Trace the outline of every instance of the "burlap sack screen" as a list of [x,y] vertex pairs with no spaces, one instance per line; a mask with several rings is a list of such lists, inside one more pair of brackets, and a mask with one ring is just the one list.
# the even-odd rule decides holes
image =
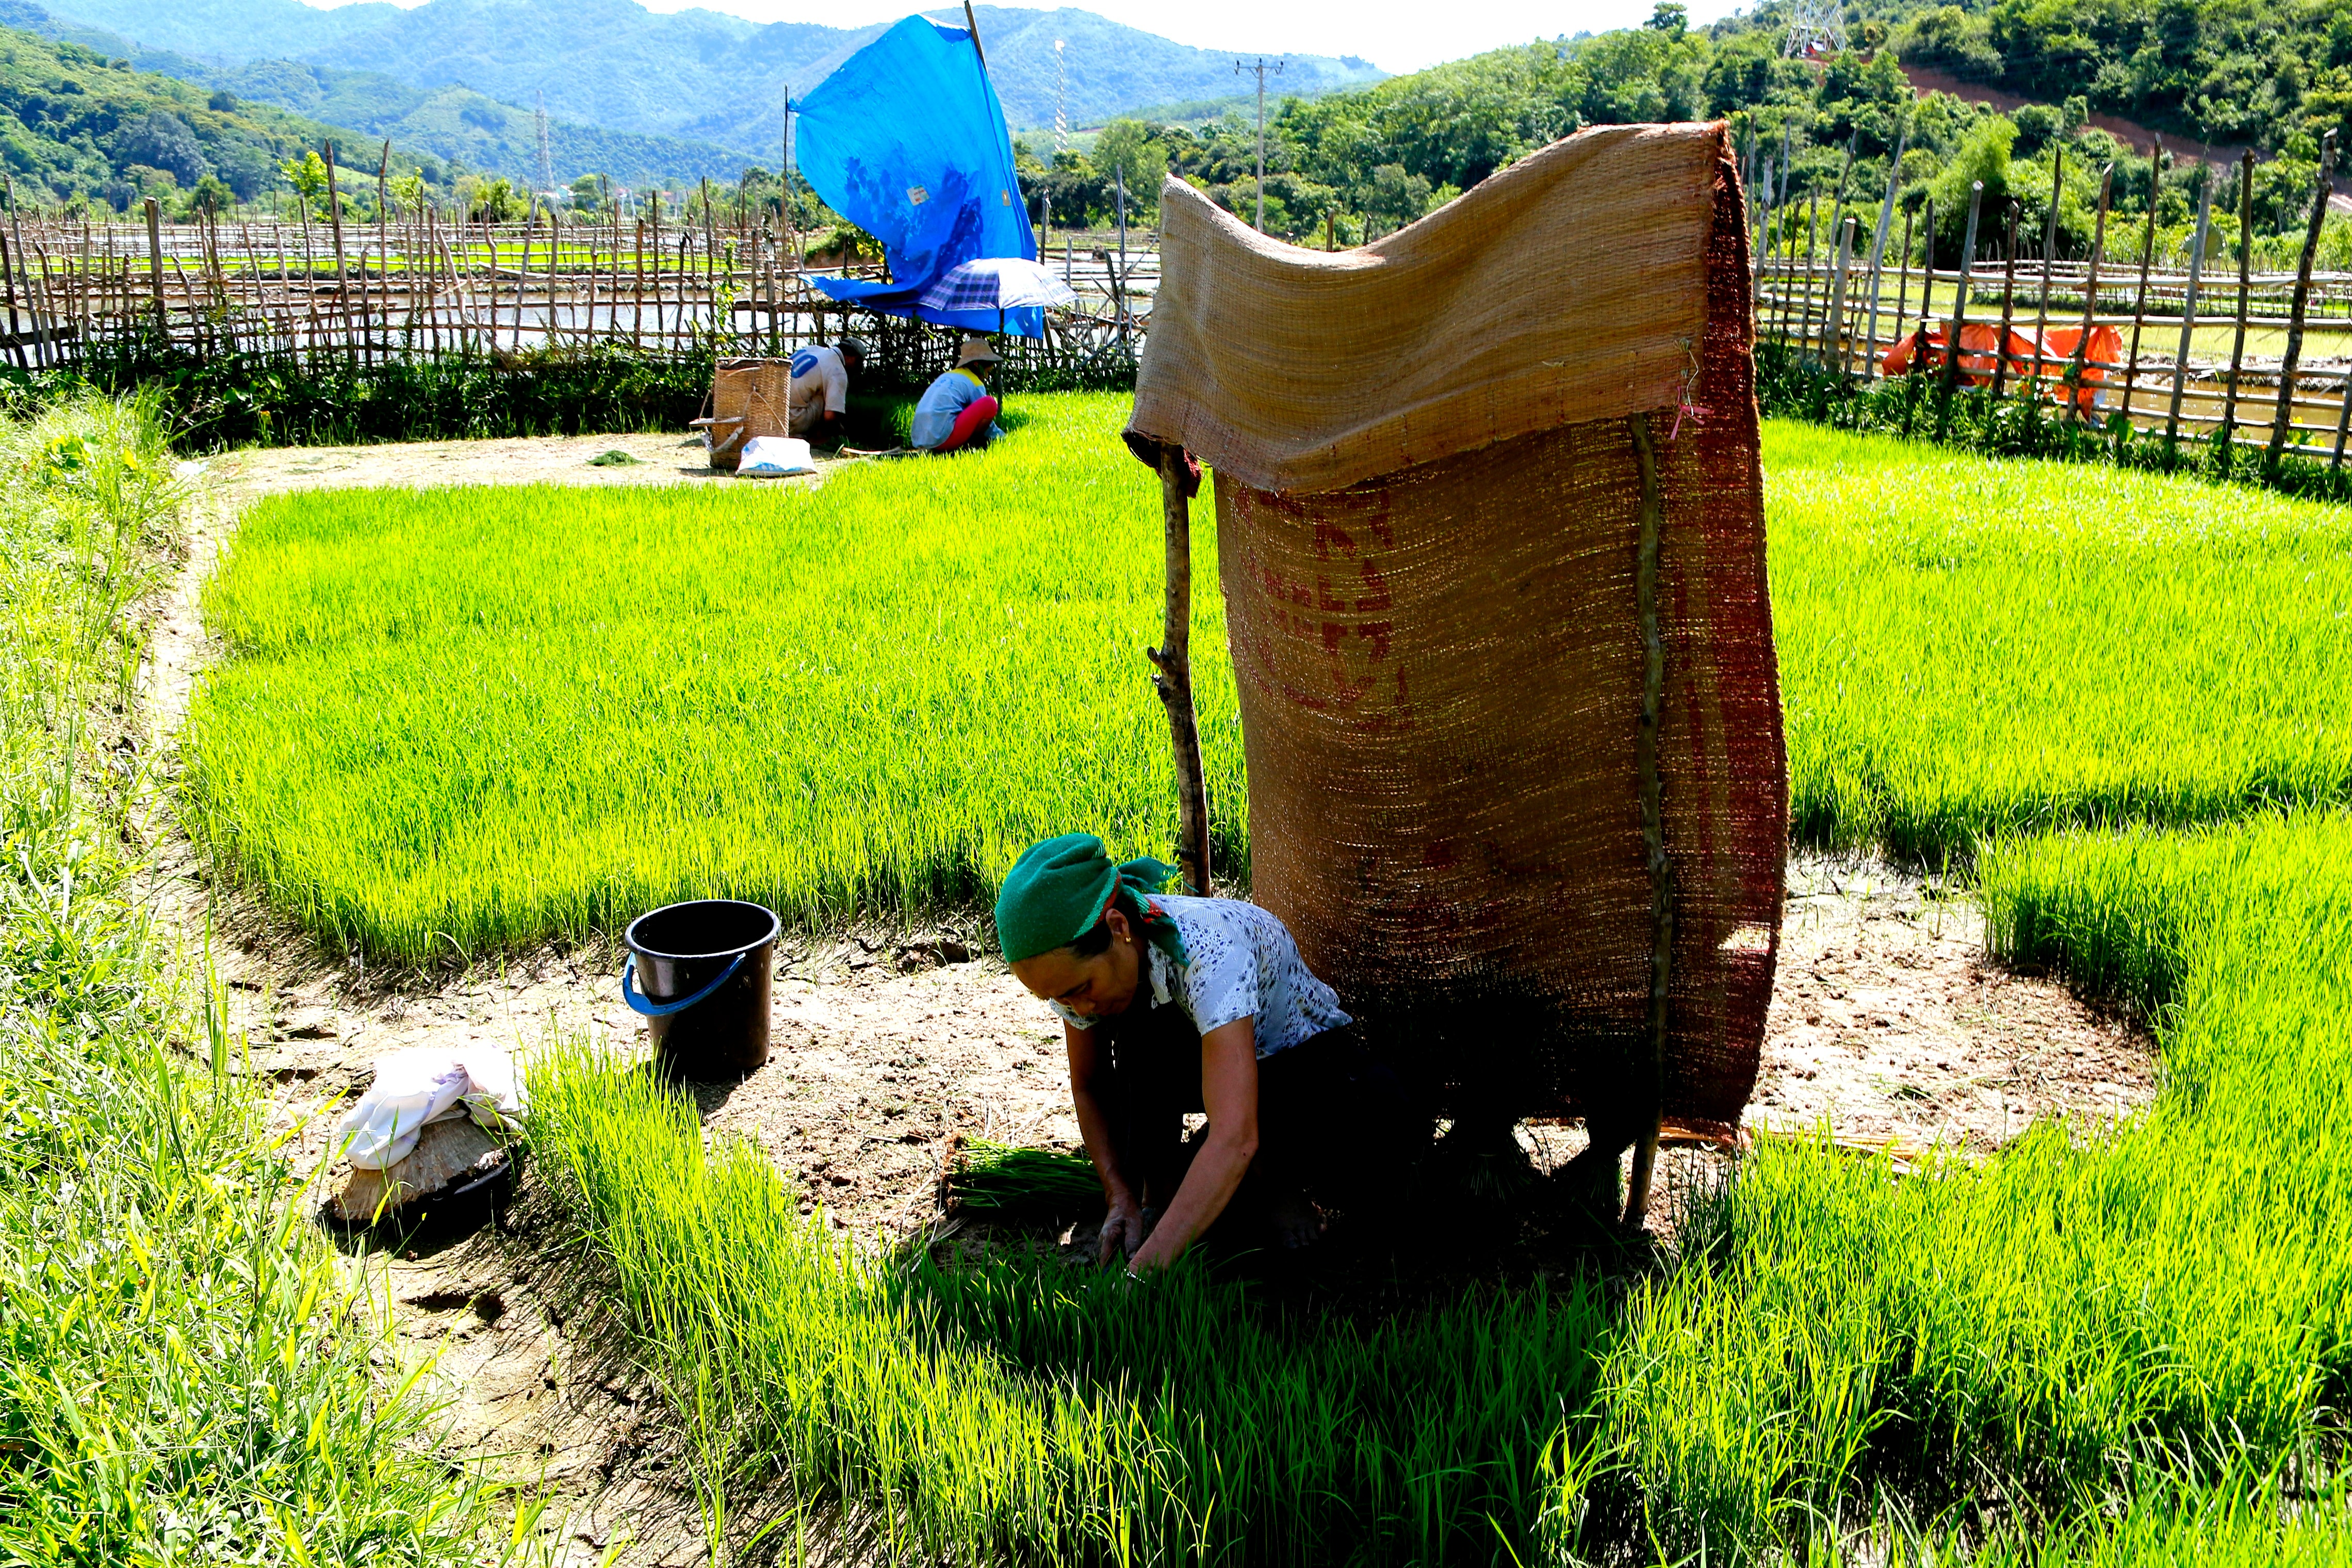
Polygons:
[[731,470],[738,467],[743,446],[755,437],[787,436],[787,402],[791,374],[789,360],[744,358],[719,361],[715,370],[709,414],[711,466]]
[[1335,258],[1268,242],[1172,181],[1164,190],[1163,280],[1128,439],[1147,460],[1180,443],[1214,469],[1221,575],[1244,731],[1254,896],[1292,927],[1309,963],[1463,1110],[1599,1112],[1647,1068],[1655,921],[1638,765],[1646,668],[1636,584],[1645,494],[1654,509],[1656,624],[1664,652],[1655,767],[1672,917],[1662,1110],[1672,1121],[1721,1131],[1736,1123],[1752,1088],[1778,945],[1787,811],[1785,763],[1766,578],[1743,214],[1722,126],[1607,127],[1553,144],[1390,240]]

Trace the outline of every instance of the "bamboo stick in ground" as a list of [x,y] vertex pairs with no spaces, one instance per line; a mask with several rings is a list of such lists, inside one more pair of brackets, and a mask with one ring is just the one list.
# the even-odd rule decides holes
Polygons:
[[2012,199],[2007,204],[2002,250],[2004,258],[2001,313],[1998,333],[1995,367],[1991,395],[1997,401],[2003,395],[2011,358],[2010,341],[2013,317],[2017,226],[2021,211],[2021,204]]
[[1898,135],[1898,142],[1890,163],[1889,177],[1873,240],[1868,270],[1870,296],[1866,331],[1866,346],[1864,373],[1865,385],[1874,379],[1878,363],[1877,331],[1883,279],[1883,262],[1900,184],[1902,160],[1907,146],[1908,121],[1906,117]]
[[17,369],[29,369],[30,365],[21,336],[18,308],[15,255],[5,232],[0,232],[0,283],[5,283],[5,303],[8,315],[8,352]]
[[1983,182],[1971,182],[1969,208],[1965,226],[1959,273],[1945,348],[1937,436],[1940,442],[1948,436],[1951,405],[1958,382],[1962,334],[1965,324],[1979,218]]
[[631,339],[633,350],[641,352],[643,348],[643,333],[646,277],[645,270],[645,251],[646,235],[644,219],[635,222],[634,252],[633,311]]
[[2037,309],[2032,389],[2032,396],[2038,402],[2044,373],[2044,340],[2046,336],[2063,183],[2063,143],[2053,145],[2053,189],[2046,223]]
[[1908,256],[1912,236],[1913,215],[1906,209],[1904,215],[1904,228],[1898,276],[1898,297],[1895,310],[1894,333],[1898,342],[1904,334],[1907,324],[1907,303]]
[[337,324],[346,348],[356,360],[356,346],[351,337],[350,295],[337,179],[337,164],[332,142],[323,143],[325,153],[324,162],[328,183],[329,203],[337,279],[336,305]]
[[1843,375],[1847,370],[1844,318],[1847,277],[1852,258],[1853,239],[1858,223],[1850,216],[1837,222],[1833,269],[1823,333],[1822,359]]
[[2214,180],[2210,165],[2202,166],[2197,220],[2194,232],[2167,424],[2168,464],[2178,441],[2179,418],[2190,360],[2192,335],[2196,324],[2201,276],[2208,247],[2210,206]]
[[2317,179],[2290,306],[2288,332],[2282,364],[2277,409],[2264,460],[2265,475],[2274,478],[2281,459],[2293,411],[2292,405],[2315,257],[2333,188],[2330,175],[2336,133],[2331,130],[2322,138]]
[[2225,392],[2224,410],[2219,438],[2226,465],[2228,450],[2234,439],[2234,425],[2246,332],[2250,288],[2251,213],[2254,153],[2249,148],[2242,158],[2239,238],[2239,260],[2234,342]]
[[2347,434],[2352,434],[2352,369],[2347,369],[2344,380],[2339,414],[2333,451],[2329,466],[2331,473],[2341,471],[2346,449]]
[[2081,336],[2076,345],[2067,375],[2069,422],[2081,420],[2089,337],[2095,320],[2100,267],[2103,257],[2104,233],[2112,195],[2114,166],[2110,163],[2103,173],[2096,212],[2093,244],[2087,270]]
[[2151,179],[2148,209],[2134,308],[2132,336],[2127,357],[2121,410],[2126,426],[2117,432],[2118,455],[2128,434],[2139,359],[2152,258],[2156,216],[2161,183],[2163,151],[2161,138],[2153,138],[2150,163]]

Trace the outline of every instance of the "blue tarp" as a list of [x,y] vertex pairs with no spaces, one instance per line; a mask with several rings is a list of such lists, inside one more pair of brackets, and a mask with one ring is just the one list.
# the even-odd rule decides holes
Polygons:
[[[978,256],[1036,259],[1036,240],[1014,173],[1013,152],[1003,114],[969,31],[909,16],[840,66],[800,105],[798,168],[827,204],[883,241],[892,283],[816,277],[809,279],[831,297],[973,331],[998,331],[999,312],[921,309],[919,297],[950,268]],[[1043,311],[1032,306],[1003,312],[1003,330],[1027,337],[1043,337]]]

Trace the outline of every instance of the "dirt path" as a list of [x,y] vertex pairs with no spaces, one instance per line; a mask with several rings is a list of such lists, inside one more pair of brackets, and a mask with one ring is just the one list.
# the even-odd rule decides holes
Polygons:
[[[1990,1152],[2042,1117],[2108,1118],[2147,1103],[2156,1081],[2146,1037],[2087,1008],[2052,980],[2005,971],[1985,958],[1979,912],[1883,866],[1801,858],[1790,867],[1787,925],[1750,1127],[1790,1133],[1829,1127],[1841,1141],[1914,1154],[1934,1144]],[[920,1232],[936,1219],[936,1178],[954,1134],[1075,1148],[1057,1029],[966,927],[790,942],[780,951],[771,1064],[744,1083],[700,1091],[709,1126],[750,1137],[803,1184],[803,1208],[880,1240]],[[624,1529],[638,1542],[623,1562],[677,1563],[703,1558],[693,1498],[658,1401],[614,1341],[611,1321],[568,1278],[526,1203],[520,1229],[480,1235],[439,1254],[376,1259],[406,1350],[437,1354],[436,1385],[450,1403],[454,1447],[547,1484],[556,1499],[558,1561],[589,1563]],[[163,930],[178,933],[193,976],[208,945],[234,1028],[250,1044],[240,1068],[272,1079],[277,1114],[312,1160],[323,1161],[333,1117],[366,1086],[373,1058],[403,1046],[493,1043],[529,1052],[558,1032],[637,1045],[643,1031],[621,999],[616,964],[595,952],[529,954],[436,984],[388,984],[269,921],[248,898],[214,889],[185,837],[165,834],[149,893]],[[236,454],[203,472],[187,564],[159,608],[144,697],[156,776],[168,785],[191,681],[212,655],[197,616],[198,594],[246,500],[295,485],[514,480],[549,476],[499,454],[516,443],[444,443],[426,447]],[[1720,1151],[1682,1146],[1663,1161],[1664,1190],[1719,1180],[1728,1160]],[[1530,1125],[1520,1137],[1540,1164],[1557,1164],[1581,1145],[1580,1131]],[[567,482],[650,482],[624,469],[564,470]],[[652,437],[573,442],[575,466],[604,444],[675,442]]]
[[[557,483],[596,486],[816,484],[832,460],[820,461],[820,474],[813,479],[747,479],[709,468],[699,437],[654,433],[251,449],[230,452],[202,460],[200,467],[207,489],[237,507],[262,495],[305,489],[373,486],[423,487],[458,484]],[[591,460],[616,451],[631,461],[599,465]]]

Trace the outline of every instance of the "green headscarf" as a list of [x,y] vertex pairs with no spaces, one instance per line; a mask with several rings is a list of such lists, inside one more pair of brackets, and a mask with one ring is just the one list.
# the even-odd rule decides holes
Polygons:
[[1016,963],[1072,942],[1093,929],[1123,887],[1141,911],[1144,934],[1178,963],[1186,962],[1185,949],[1172,921],[1149,903],[1149,896],[1166,890],[1181,875],[1179,868],[1146,856],[1114,865],[1097,836],[1070,833],[1038,842],[1024,851],[1003,882],[995,905],[995,921],[1006,963]]

